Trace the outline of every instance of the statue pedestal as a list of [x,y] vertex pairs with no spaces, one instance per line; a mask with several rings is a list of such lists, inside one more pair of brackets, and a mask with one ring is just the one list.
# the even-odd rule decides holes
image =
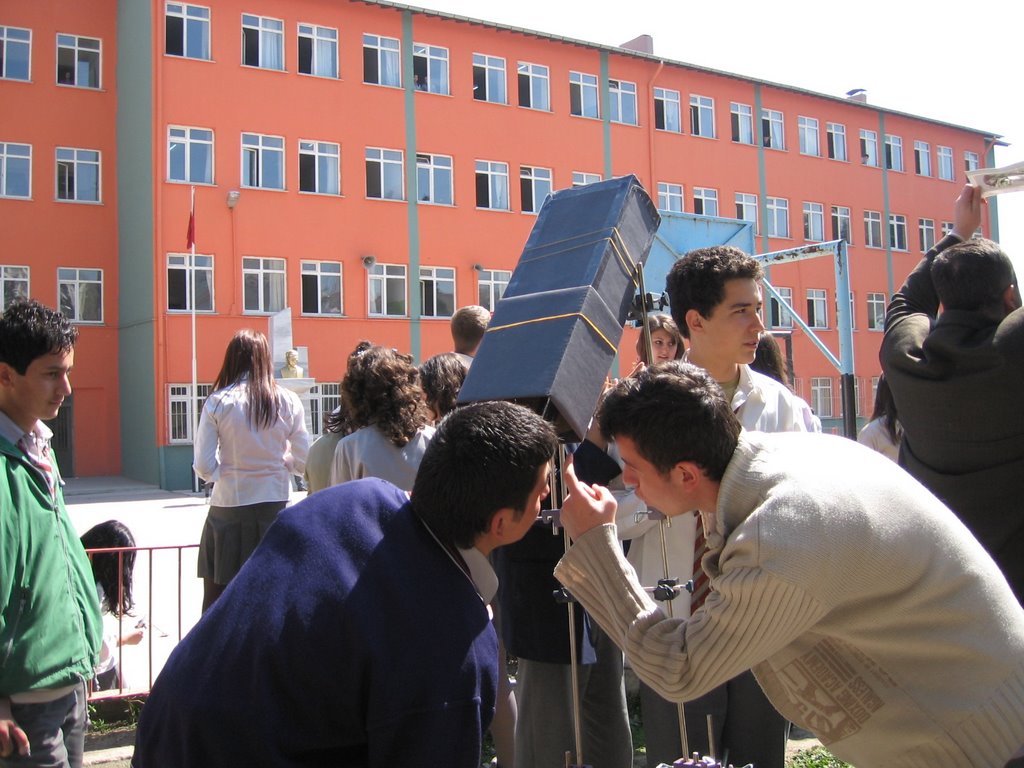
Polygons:
[[309,391],[317,384],[315,379],[306,377],[304,378],[283,378],[277,377],[275,381],[277,385],[289,390],[298,395],[302,404],[307,431],[312,435],[313,433],[311,418],[310,397]]

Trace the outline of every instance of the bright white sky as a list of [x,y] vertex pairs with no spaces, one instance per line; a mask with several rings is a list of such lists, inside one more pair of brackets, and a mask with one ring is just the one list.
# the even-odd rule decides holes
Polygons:
[[[871,104],[1001,135],[1010,147],[996,147],[996,165],[1024,161],[1024,97],[1020,88],[1024,68],[1014,36],[1021,7],[1018,0],[993,0],[975,5],[937,4],[931,0],[859,0],[855,3],[833,3],[826,0],[732,0],[725,2],[686,0],[631,0],[621,3],[587,0],[403,0],[411,5],[611,46],[647,33],[654,37],[654,55],[840,97],[852,88],[865,88]],[[1017,266],[1018,274],[1024,274],[1024,191],[998,196],[1000,241]],[[910,156],[912,142],[905,139],[905,155]],[[962,170],[962,158],[956,157],[956,169]]]

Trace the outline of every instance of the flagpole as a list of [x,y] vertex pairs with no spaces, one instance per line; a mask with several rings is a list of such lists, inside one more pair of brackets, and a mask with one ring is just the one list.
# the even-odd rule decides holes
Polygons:
[[[197,303],[196,290],[195,205],[195,187],[194,184],[191,188],[190,201],[190,214],[188,236],[191,253],[190,257],[191,293],[190,297],[191,313],[191,403],[193,444],[194,446],[198,424],[198,411],[199,407],[197,377],[196,319],[196,307]],[[193,492],[199,492],[199,480],[193,469]]]

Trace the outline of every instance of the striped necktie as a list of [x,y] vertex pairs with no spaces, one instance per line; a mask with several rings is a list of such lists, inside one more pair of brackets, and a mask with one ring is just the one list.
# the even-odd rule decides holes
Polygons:
[[27,433],[19,439],[17,445],[36,468],[40,470],[44,477],[51,496],[55,493],[56,480],[52,463],[50,459],[50,448],[48,442],[38,441],[32,433]]
[[699,513],[694,513],[697,517],[692,576],[693,582],[693,589],[691,596],[690,611],[691,615],[702,606],[710,591],[709,577],[701,566],[702,557],[707,551],[707,545],[702,520]]

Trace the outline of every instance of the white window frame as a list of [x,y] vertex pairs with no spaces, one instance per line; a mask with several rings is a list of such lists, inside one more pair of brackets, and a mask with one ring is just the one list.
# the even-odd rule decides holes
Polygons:
[[693,210],[696,215],[719,217],[719,207],[718,190],[711,188],[693,187]]
[[[340,167],[340,145],[333,142],[327,142],[309,139],[298,139],[298,156],[299,179],[298,190],[300,194],[315,194],[339,196],[341,192]],[[313,158],[313,189],[303,189],[303,183],[305,175],[303,157]]]
[[[32,145],[12,142],[0,142],[0,198],[29,200],[32,196]],[[11,192],[11,169],[13,163],[19,166],[24,165],[23,174],[28,186],[25,194],[15,194]]]
[[954,222],[950,221],[941,221],[941,227],[942,237],[946,236],[952,232],[954,228]]
[[637,88],[635,83],[618,79],[609,79],[609,118],[610,122],[627,125],[638,125]]
[[806,291],[806,305],[807,311],[806,318],[806,322],[809,328],[816,329],[829,329],[827,293],[826,289],[807,288]]
[[[296,70],[298,74],[316,77],[335,79],[339,78],[339,36],[338,29],[309,23],[298,22],[297,27],[297,53]],[[309,53],[308,72],[303,69],[302,40],[309,40]]]
[[168,444],[193,444],[195,433],[205,400],[213,392],[213,385],[208,383],[204,384],[197,384],[195,396],[192,395],[192,384],[185,384],[172,383],[167,385],[168,407],[167,411],[168,419]]
[[[104,320],[104,270],[96,268],[68,267],[58,267],[57,273],[58,283],[58,301],[61,313],[74,323],[81,324],[102,324]],[[98,317],[83,317],[84,291],[90,286],[98,286]],[[73,302],[71,315],[65,312],[67,298]],[[69,287],[72,295],[66,297],[65,287]]]
[[[509,185],[509,173],[508,164],[500,161],[476,160],[475,165],[476,193],[476,208],[483,210],[494,210],[507,211],[511,210],[510,206]],[[486,201],[482,201],[479,194],[481,177],[486,177],[488,193]]]
[[538,214],[547,198],[553,192],[553,170],[548,168],[529,166],[520,166],[520,186],[522,213]]
[[908,251],[907,224],[907,220],[905,215],[897,214],[889,214],[889,240],[890,246],[893,250],[904,251]]
[[[0,79],[4,79],[23,82],[31,82],[31,68],[32,30],[0,24],[0,48],[2,48],[2,60],[3,66],[0,70]],[[12,60],[11,52],[12,48],[19,48],[23,46],[27,48],[27,54],[24,58],[27,69],[23,77],[11,75],[10,64]]]
[[[420,298],[420,316],[426,318],[451,318],[457,306],[456,299],[456,271],[454,267],[421,266],[419,278]],[[450,296],[447,307],[444,306],[446,293]]]
[[[56,161],[56,171],[55,175],[56,187],[55,197],[58,202],[98,204],[102,202],[102,153],[98,150],[58,146],[55,151]],[[82,168],[95,167],[95,197],[86,196],[80,188],[79,183],[82,179]],[[64,178],[62,184],[62,171]],[[64,197],[61,193],[63,187]]]
[[[367,199],[401,201],[405,200],[404,155],[404,151],[379,147],[367,147],[364,154],[366,171],[366,184],[365,191]],[[379,194],[371,194],[372,190],[370,184],[371,178],[375,178],[379,188]],[[395,184],[395,173],[399,183]]]
[[810,381],[811,393],[811,407],[815,414],[820,418],[834,418],[833,392],[832,377],[811,377]]
[[504,58],[481,53],[473,53],[473,96],[475,100],[504,105],[508,104],[507,95],[506,62]]
[[782,238],[790,238],[788,199],[778,197],[766,196],[765,200],[766,206],[766,233],[769,237]]
[[[169,125],[167,135],[167,181],[172,182],[208,185],[214,184],[215,156],[215,138],[213,129],[175,125]],[[183,154],[184,176],[177,179],[173,174],[173,155],[177,146]],[[194,157],[194,152],[205,146],[208,150],[208,161],[204,169],[201,157]],[[195,172],[198,165],[200,169],[199,175]]]
[[762,143],[764,147],[784,151],[785,149],[784,114],[780,111],[762,107],[761,119]]
[[676,90],[655,87],[654,92],[655,118],[655,129],[668,132],[682,133],[680,92]]
[[819,123],[818,119],[804,116],[798,116],[799,149],[800,154],[809,156],[820,157],[820,146]]
[[886,294],[881,292],[868,292],[866,301],[867,311],[867,329],[870,331],[884,331],[886,309],[887,303]]
[[[773,296],[768,296],[769,300],[767,304],[768,322],[768,327],[779,329],[787,329],[793,327],[793,320],[791,312],[780,302]],[[781,298],[792,307],[792,289],[788,287],[773,286]]]
[[878,138],[876,132],[868,129],[860,129],[859,136],[861,163],[866,166],[875,167],[880,167],[878,148]]
[[511,271],[486,269],[481,267],[478,271],[478,304],[493,312],[497,303],[502,297],[511,278]]
[[[408,317],[407,268],[404,264],[384,264],[378,263],[368,268],[367,287],[367,313],[369,317]],[[401,313],[388,312],[390,302],[400,295],[401,301]],[[380,310],[375,309],[375,298],[380,298]]]
[[848,150],[846,136],[846,128],[844,124],[826,122],[826,136],[828,148],[828,158],[837,161],[844,162],[848,162]]
[[[285,189],[286,172],[285,143],[284,137],[252,133],[241,133],[241,184],[242,188],[281,191]],[[273,186],[267,179],[268,158],[275,156],[279,159],[280,175],[280,186]]]
[[882,235],[882,220],[880,212],[865,210],[864,215],[865,239],[865,246],[869,248],[883,248]]
[[[344,313],[344,284],[342,263],[336,261],[302,260],[300,264],[300,313],[304,316],[341,317]],[[307,285],[311,294],[315,294],[315,308],[307,308]],[[333,295],[336,291],[337,303],[334,307],[325,297]]]
[[330,414],[341,405],[341,384],[336,382],[322,382],[310,388],[308,401],[310,420],[310,437],[318,437],[323,434],[323,420],[325,414]]
[[0,303],[0,313],[2,313],[15,298],[22,297],[29,298],[31,294],[31,268],[27,265],[0,264]]
[[658,207],[658,211],[682,213],[685,209],[684,190],[684,185],[676,183],[666,182],[658,182],[657,189]]
[[[211,17],[210,8],[186,3],[168,2],[165,5],[165,42],[164,51],[166,55],[205,61],[211,60]],[[167,18],[181,18],[181,47],[182,53],[172,53],[166,49],[167,23]],[[190,45],[198,34],[200,38],[199,43],[202,55],[194,56],[189,53]]]
[[803,204],[803,222],[804,240],[811,242],[820,242],[824,240],[824,207],[822,203],[804,201]]
[[949,181],[954,181],[953,151],[951,147],[938,145],[936,148],[937,166],[937,175],[939,179]]
[[[600,119],[600,101],[597,76],[582,72],[570,71],[569,75],[570,89],[570,114],[574,116],[595,119]],[[573,102],[574,95],[579,103],[578,107]]]
[[[367,84],[398,88],[402,87],[401,74],[401,44],[399,39],[367,33],[363,33],[363,82]],[[376,79],[369,79],[371,74],[367,68],[372,54],[374,58],[375,74]]]
[[928,143],[920,140],[914,140],[915,171],[918,176],[930,177],[932,175],[930,154],[930,147]]
[[852,244],[852,224],[851,211],[849,207],[833,205],[830,211],[832,230],[832,239],[845,239],[848,244]]
[[[251,256],[242,256],[243,314],[272,314],[285,308],[288,304],[287,289],[286,260],[282,258]],[[247,290],[246,276],[257,275],[256,292],[256,309],[248,309],[249,297]],[[274,303],[272,293],[280,293],[280,304]]]
[[889,170],[900,172],[904,172],[903,152],[902,137],[889,134],[885,134],[885,167]]
[[453,173],[453,160],[452,156],[418,153],[416,157],[417,161],[417,201],[422,204],[454,206]]
[[[215,309],[215,302],[214,257],[209,254],[196,254],[194,258],[191,253],[168,253],[166,263],[167,272],[166,279],[167,285],[166,308],[168,312],[174,314],[191,312],[194,298],[193,293],[193,270],[196,275],[195,285],[198,289],[200,283],[200,274],[208,288],[209,306],[196,306],[196,313],[212,314]],[[184,306],[176,308],[171,306],[172,273],[184,273]]]
[[971,151],[964,150],[964,157],[965,171],[970,172],[979,169],[980,165],[980,157],[978,153]]
[[547,112],[551,112],[550,93],[550,70],[546,65],[520,61],[517,64],[517,84],[518,106],[524,108]]
[[425,43],[413,43],[414,86],[418,91],[440,95],[450,95],[449,49]]
[[758,208],[758,204],[757,195],[751,193],[735,192],[736,218],[753,224],[755,233],[759,233]]
[[585,186],[589,184],[596,183],[602,180],[602,174],[578,171],[572,171],[572,187]]
[[716,138],[714,104],[714,98],[697,94],[691,94],[689,98],[691,135],[706,138]]
[[936,244],[936,238],[935,221],[927,218],[919,218],[918,222],[920,250],[925,253],[930,250]]
[[753,126],[752,107],[749,105],[735,102],[731,102],[730,106],[732,142],[751,145],[755,144]]
[[[285,71],[285,60],[284,21],[280,19],[253,14],[243,13],[241,22],[242,40],[241,46],[242,52],[241,60],[242,66],[252,67],[277,71]],[[256,37],[256,63],[246,61],[247,50],[246,43],[246,38],[255,32]]]
[[[56,81],[57,85],[98,90],[102,89],[102,43],[100,39],[65,33],[58,33],[56,45]],[[69,82],[61,82],[60,75],[62,66],[61,62],[62,52],[70,51],[73,58],[72,70],[73,80]],[[93,71],[93,64],[90,60],[91,54],[95,54],[94,70],[95,82],[80,82],[82,73],[81,68],[84,63],[89,65],[89,73]]]

